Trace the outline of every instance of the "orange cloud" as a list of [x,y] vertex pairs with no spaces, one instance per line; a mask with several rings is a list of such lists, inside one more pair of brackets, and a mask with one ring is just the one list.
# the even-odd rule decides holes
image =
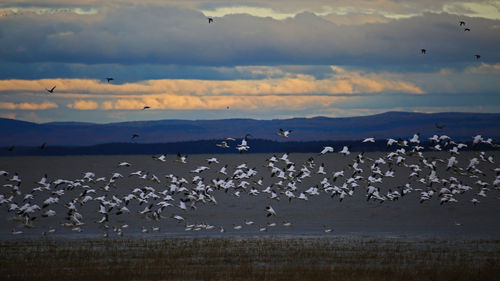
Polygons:
[[[63,97],[70,95],[126,95],[163,94],[189,96],[248,95],[282,95],[327,94],[335,95],[340,94],[368,94],[388,92],[394,92],[414,94],[424,93],[419,87],[409,82],[399,80],[395,78],[390,79],[383,75],[348,71],[336,66],[331,67],[336,73],[326,79],[317,79],[310,75],[285,73],[282,77],[278,78],[255,80],[222,80],[167,79],[149,80],[135,83],[113,84],[98,80],[82,79],[53,79],[31,80],[0,80],[0,91],[21,91],[44,92],[47,87],[57,86],[52,96]],[[270,73],[279,74],[280,70],[267,67],[250,70],[259,73]]]
[[97,102],[89,100],[78,100],[69,105],[68,103],[67,107],[74,109],[81,110],[94,110],[98,108],[99,106],[99,104]]
[[44,102],[40,104],[32,103],[18,103],[18,104],[10,102],[0,102],[0,109],[6,109],[13,110],[17,109],[24,110],[45,110],[49,109],[58,108],[57,104],[53,102]]
[[197,109],[211,110],[224,109],[228,107],[233,108],[249,110],[270,109],[300,109],[319,106],[324,107],[330,106],[337,102],[345,100],[349,97],[327,96],[278,96],[274,95],[268,96],[189,96],[164,95],[147,95],[140,98],[129,98],[104,101],[100,107],[105,110],[137,110],[142,109],[145,105],[150,106],[152,110],[199,110]]

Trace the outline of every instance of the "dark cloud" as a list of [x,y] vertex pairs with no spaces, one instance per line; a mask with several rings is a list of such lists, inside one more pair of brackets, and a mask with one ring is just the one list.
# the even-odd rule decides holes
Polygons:
[[[200,67],[251,65],[335,65],[408,70],[416,69],[461,68],[474,61],[474,54],[481,54],[481,60],[490,63],[500,62],[500,42],[499,29],[491,28],[500,21],[461,17],[472,30],[466,33],[458,24],[458,16],[445,14],[426,14],[408,19],[392,20],[386,23],[372,23],[360,25],[338,25],[311,13],[303,13],[283,21],[246,15],[230,15],[216,19],[215,24],[209,24],[203,14],[199,11],[174,7],[144,5],[127,7],[120,6],[100,10],[100,14],[94,17],[58,15],[32,15],[0,18],[0,60],[4,63],[11,63],[17,67],[11,72],[34,77],[42,71],[35,66],[47,65],[48,73],[63,75],[56,68],[72,73],[76,76],[85,75],[84,67],[78,68],[73,65],[81,64],[93,69],[92,65],[108,65],[109,71],[133,72],[136,66],[145,71],[137,74],[145,78],[153,78],[164,69],[168,75],[168,66],[157,67],[153,65],[179,65],[182,72],[182,67],[194,66]],[[9,77],[9,70],[2,69],[2,78]],[[420,48],[428,49],[426,55],[420,55]],[[200,68],[200,75],[211,76]]]

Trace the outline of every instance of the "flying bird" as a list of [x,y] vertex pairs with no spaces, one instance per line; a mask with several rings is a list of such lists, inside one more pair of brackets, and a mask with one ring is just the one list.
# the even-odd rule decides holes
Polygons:
[[38,148],[43,149],[45,149],[46,145],[46,143],[44,143]]
[[268,205],[270,206],[266,206],[265,209],[267,213],[267,215],[265,216],[269,217],[273,215],[276,216],[276,213],[272,207],[273,206]]
[[291,130],[287,130],[279,129],[279,132],[277,134],[282,137],[287,138],[288,138],[288,135],[293,131]]
[[111,80],[112,81],[115,79],[111,77],[107,77],[106,79],[109,84]]
[[207,19],[209,24],[214,22],[214,19],[212,17],[208,17]]
[[328,146],[324,146],[326,147],[323,147],[323,149],[320,153],[320,155],[323,155],[329,152],[333,152],[334,151],[333,147]]
[[470,28],[464,28],[464,32],[470,31]]
[[441,130],[445,128],[445,125],[440,125],[437,123],[435,123],[435,126],[436,128]]
[[133,134],[131,138],[131,139],[135,139],[136,138],[140,136],[137,134]]
[[482,57],[481,56],[477,54],[475,55],[474,55],[477,60],[478,60]]
[[48,93],[53,93],[56,87],[57,86],[54,86],[50,89],[46,89],[46,91],[50,92]]
[[426,51],[428,50],[424,49],[421,49],[421,54],[426,54]]
[[150,109],[150,106],[144,106],[142,110]]
[[466,22],[464,21],[460,21],[459,24],[461,26],[465,26],[466,24]]

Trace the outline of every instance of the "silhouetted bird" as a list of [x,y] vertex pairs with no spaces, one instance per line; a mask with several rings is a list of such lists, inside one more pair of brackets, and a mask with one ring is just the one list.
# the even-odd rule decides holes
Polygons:
[[464,32],[470,31],[470,28],[464,28]]
[[144,108],[142,110],[150,109],[150,106],[144,106]]
[[139,137],[139,135],[137,134],[133,134],[131,138],[132,139]]
[[44,143],[38,148],[43,149],[45,149],[46,145],[46,143]]
[[466,25],[465,21],[461,21],[459,22],[460,26],[465,26]]
[[8,151],[13,151],[15,147],[16,146],[12,146],[8,148]]
[[210,17],[206,18],[208,19],[208,22],[209,24],[214,22],[214,19]]
[[421,49],[421,53],[424,54],[426,54],[426,49]]
[[109,83],[111,81],[115,79],[111,77],[107,77],[109,78],[106,78],[107,82]]
[[46,89],[49,93],[53,93],[56,87],[57,86],[54,86],[50,89]]
[[445,125],[440,125],[437,123],[435,123],[435,127],[438,129],[444,129]]
[[480,59],[482,57],[480,55],[476,54],[475,57],[476,59]]

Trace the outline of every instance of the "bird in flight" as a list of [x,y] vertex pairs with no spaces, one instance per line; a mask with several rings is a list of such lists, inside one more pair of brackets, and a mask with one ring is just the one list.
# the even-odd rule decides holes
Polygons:
[[461,26],[465,26],[466,24],[466,22],[464,21],[460,21],[459,24]]
[[288,135],[293,131],[291,130],[287,130],[279,129],[279,132],[277,134],[282,137],[287,138],[288,138]]
[[109,84],[111,80],[112,81],[115,79],[111,77],[107,77],[106,79]]
[[131,138],[131,139],[135,139],[136,138],[140,136],[137,134],[133,134]]
[[150,109],[150,106],[144,106],[142,110]]
[[53,93],[56,87],[57,86],[54,86],[50,89],[46,89],[46,91],[50,92],[48,93]]
[[464,28],[464,32],[471,31],[470,28]]
[[209,24],[214,22],[214,19],[212,17],[208,17],[207,19]]
[[482,57],[478,54],[474,55],[477,60],[478,60]]
[[421,54],[426,54],[426,49],[421,49]]
[[435,123],[435,126],[436,128],[441,130],[444,129],[445,125],[440,125],[437,123]]
[[45,149],[46,145],[46,143],[44,143],[38,148],[43,149]]

